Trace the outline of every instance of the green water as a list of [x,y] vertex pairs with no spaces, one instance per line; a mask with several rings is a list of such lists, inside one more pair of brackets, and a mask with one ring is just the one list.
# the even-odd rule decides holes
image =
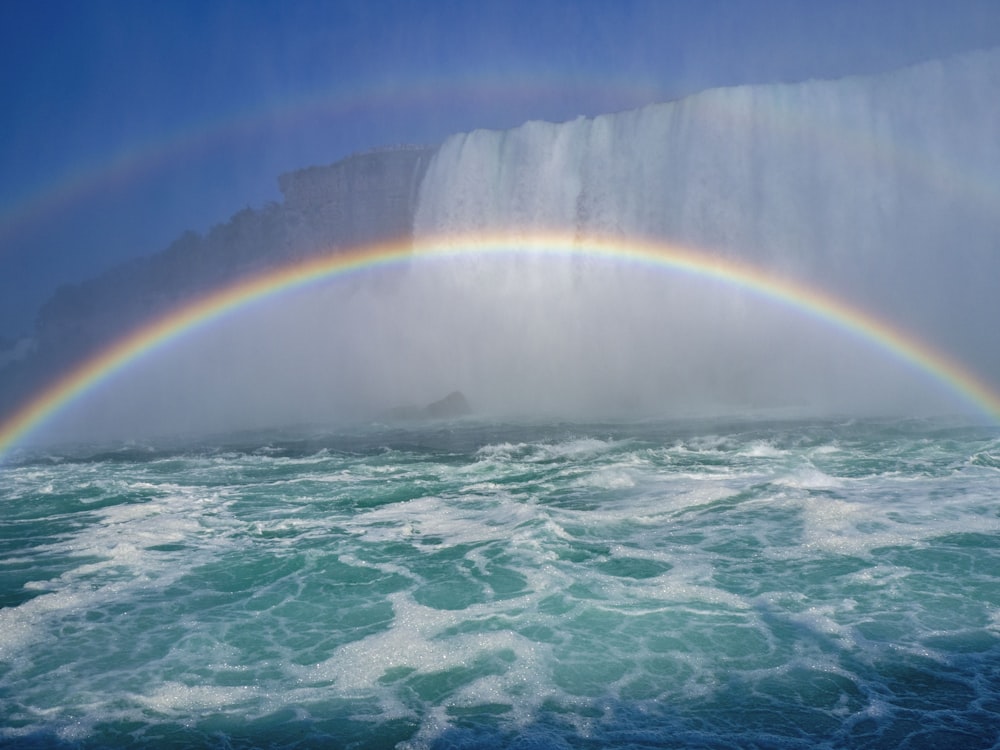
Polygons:
[[375,427],[346,434],[245,434],[197,444],[74,447],[62,452],[24,456],[0,472],[0,745],[12,747],[824,747],[995,748],[1000,729],[1000,439],[996,430],[941,422],[712,422],[675,424],[435,424],[403,430]]

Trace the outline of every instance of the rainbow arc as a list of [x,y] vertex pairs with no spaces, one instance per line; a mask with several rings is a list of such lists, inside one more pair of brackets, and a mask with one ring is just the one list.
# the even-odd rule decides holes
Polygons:
[[583,238],[547,233],[537,233],[512,239],[508,236],[444,237],[432,240],[387,242],[312,258],[273,269],[213,291],[133,330],[53,381],[0,422],[0,458],[16,444],[55,418],[64,407],[83,397],[98,384],[152,352],[224,316],[233,315],[255,301],[360,272],[373,272],[406,262],[445,262],[469,255],[489,257],[523,254],[551,257],[583,256],[612,263],[633,263],[654,270],[697,277],[745,290],[779,303],[862,340],[925,373],[991,419],[1000,423],[1000,397],[987,383],[967,367],[900,328],[819,289],[797,281],[779,278],[751,265],[695,249],[667,243],[617,238]]

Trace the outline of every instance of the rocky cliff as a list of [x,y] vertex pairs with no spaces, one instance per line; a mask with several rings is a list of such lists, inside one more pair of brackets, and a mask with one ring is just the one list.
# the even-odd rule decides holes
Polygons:
[[395,146],[354,155],[328,166],[312,167],[280,176],[278,181],[284,201],[241,211],[203,235],[188,231],[160,253],[131,261],[93,279],[59,288],[38,312],[32,346],[22,346],[18,354],[0,359],[0,413],[70,364],[87,356],[123,333],[200,294],[243,276],[295,259],[377,241],[409,237],[419,185],[435,146]]

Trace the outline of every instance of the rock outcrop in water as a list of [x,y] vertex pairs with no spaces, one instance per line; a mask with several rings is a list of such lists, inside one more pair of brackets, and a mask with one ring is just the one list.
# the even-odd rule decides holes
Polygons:
[[401,406],[393,408],[383,415],[385,419],[392,422],[437,419],[453,419],[473,414],[472,409],[463,393],[459,391],[454,391],[442,399],[431,403],[423,407],[415,406]]
[[472,413],[472,409],[463,393],[459,391],[454,391],[444,398],[428,405],[425,410],[429,418],[442,419],[454,418],[468,415]]

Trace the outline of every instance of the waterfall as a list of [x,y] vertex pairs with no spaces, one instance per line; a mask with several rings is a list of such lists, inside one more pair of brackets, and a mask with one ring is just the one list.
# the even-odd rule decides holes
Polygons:
[[[877,76],[714,89],[674,102],[562,123],[530,122],[508,131],[479,130],[449,137],[435,154],[422,182],[413,226],[417,242],[449,235],[482,235],[518,238],[549,231],[573,236],[634,237],[675,243],[750,263],[780,277],[811,284],[913,333],[1000,383],[1000,295],[995,293],[1000,274],[1000,49],[931,62]],[[527,326],[568,307],[576,318],[590,303],[579,298],[580,276],[546,269],[546,278],[530,278],[541,269],[523,260],[514,279],[498,286],[510,296],[506,308]],[[656,294],[643,301],[619,285],[613,296],[664,320],[711,315],[694,311],[681,285],[669,288],[670,303],[654,308]],[[719,324],[687,335],[700,340],[729,332],[734,338],[761,333],[747,324],[747,302],[719,301],[737,311],[714,316]],[[534,307],[523,289],[548,288],[550,303]],[[498,289],[481,275],[462,279],[463,284],[483,282],[480,294]],[[607,270],[593,285],[612,296]],[[576,325],[592,331],[593,320]]]

